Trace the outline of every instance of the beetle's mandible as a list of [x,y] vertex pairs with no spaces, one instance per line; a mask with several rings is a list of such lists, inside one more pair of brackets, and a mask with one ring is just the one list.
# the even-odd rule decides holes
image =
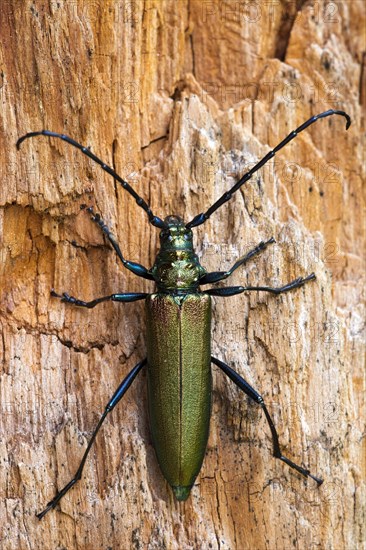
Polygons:
[[64,488],[60,490],[37,517],[41,519],[47,512],[55,507],[60,500],[81,477],[85,462],[96,436],[105,418],[121,399],[142,368],[147,367],[149,413],[152,436],[157,458],[163,473],[178,500],[186,500],[202,465],[208,437],[211,403],[211,362],[217,366],[247,395],[262,407],[271,432],[273,444],[273,455],[304,476],[313,478],[319,486],[323,481],[308,470],[282,455],[275,426],[260,394],[229,366],[211,355],[210,336],[211,314],[211,296],[226,297],[249,291],[262,291],[278,294],[298,288],[316,278],[313,273],[304,278],[300,277],[280,287],[254,286],[234,286],[206,288],[201,287],[225,280],[237,269],[274,242],[274,238],[261,242],[252,250],[242,257],[227,271],[207,272],[200,264],[192,244],[192,229],[202,224],[236,192],[242,185],[283,147],[309,126],[319,119],[334,115],[340,115],[346,118],[346,130],[351,125],[350,116],[343,111],[332,109],[312,117],[292,132],[249,171],[243,175],[235,185],[218,199],[207,211],[197,215],[186,224],[179,215],[170,215],[163,220],[153,214],[149,206],[126,181],[87,148],[65,135],[46,130],[28,133],[18,140],[17,149],[26,138],[43,135],[61,139],[79,149],[87,156],[96,162],[131,194],[147,214],[150,224],[160,229],[160,249],[151,269],[125,259],[115,238],[98,214],[89,206],[88,210],[111,244],[124,266],[136,275],[155,282],[157,290],[154,294],[125,292],[103,297],[87,302],[64,293],[60,295],[52,291],[53,296],[76,306],[91,308],[104,301],[129,302],[145,299],[147,316],[147,356],[132,369],[117,389],[107,405],[93,433],[76,474]]

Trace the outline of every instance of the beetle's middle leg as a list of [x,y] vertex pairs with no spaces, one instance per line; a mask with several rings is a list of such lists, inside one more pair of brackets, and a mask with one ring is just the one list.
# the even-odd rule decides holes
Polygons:
[[61,299],[61,302],[68,303],[78,306],[83,307],[89,308],[89,309],[93,308],[100,303],[107,301],[126,302],[132,302],[144,299],[150,294],[146,293],[124,293],[114,294],[107,296],[101,297],[88,302],[79,299],[69,295],[65,292],[61,295],[52,290],[50,295]]
[[121,383],[107,404],[103,413],[93,433],[85,451],[76,474],[66,485],[63,489],[59,491],[53,499],[49,502],[44,510],[37,515],[38,519],[42,519],[47,512],[55,507],[61,499],[75,484],[81,478],[85,462],[99,430],[106,417],[113,409],[124,395],[140,371],[147,363],[147,359],[145,359],[138,363],[130,372]]
[[101,217],[98,213],[94,213],[93,207],[87,207],[84,205],[80,208],[85,209],[91,214],[91,218],[100,228],[106,236],[109,241],[113,247],[119,258],[125,267],[136,275],[149,280],[154,280],[153,276],[148,269],[139,263],[133,262],[126,260],[122,254],[121,250],[117,241],[115,237]]
[[225,297],[234,295],[242,293],[246,291],[264,291],[269,292],[275,294],[280,294],[301,287],[306,283],[316,278],[315,274],[311,273],[310,275],[304,278],[300,277],[280,287],[254,286],[242,287],[244,286],[238,286],[215,288],[204,290],[204,293],[214,296],[220,296]]
[[223,271],[213,272],[207,273],[200,278],[199,285],[211,283],[215,283],[225,279],[229,277],[234,271],[253,257],[265,249],[270,244],[275,243],[275,239],[273,237],[266,241],[261,241],[255,248],[250,251],[245,255],[237,260],[233,266],[227,271]]
[[284,462],[289,466],[297,471],[305,477],[310,477],[316,481],[318,485],[322,484],[323,480],[311,474],[309,470],[302,467],[296,464],[284,456],[282,454],[280,447],[278,435],[272,419],[260,394],[249,385],[244,379],[225,363],[211,356],[211,361],[221,369],[242,391],[258,404],[261,406],[265,415],[271,431],[273,444],[273,456]]

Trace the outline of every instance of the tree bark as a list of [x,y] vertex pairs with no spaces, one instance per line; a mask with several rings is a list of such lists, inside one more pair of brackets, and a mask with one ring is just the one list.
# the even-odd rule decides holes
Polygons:
[[[364,117],[365,8],[362,1],[240,3],[232,1],[184,0],[108,1],[3,0],[1,4],[0,82],[1,114],[1,339],[0,541],[2,549],[105,549],[109,548],[226,549],[361,549],[364,543],[365,453],[362,445],[364,385],[364,309],[363,296],[365,224],[362,157]],[[346,110],[353,122],[346,133],[345,120],[337,115],[314,123],[274,158],[203,225],[194,230],[196,248],[206,270],[226,270],[253,246],[273,236],[277,242],[233,275],[225,285],[279,285],[315,271],[317,280],[281,297],[257,292],[214,300],[213,355],[228,363],[262,394],[277,426],[284,454],[326,480],[320,488],[272,457],[271,434],[261,411],[213,366],[213,404],[209,442],[203,466],[187,503],[177,503],[159,469],[149,433],[146,397],[146,373],[142,372],[102,427],[86,465],[83,478],[40,523],[35,516],[74,474],[101,412],[121,380],[146,353],[144,304],[102,304],[91,310],[73,307],[49,296],[51,287],[86,300],[116,292],[153,292],[153,284],[126,271],[81,204],[92,205],[114,231],[125,257],[151,268],[158,246],[158,230],[148,224],[147,216],[122,187],[80,152],[60,140],[38,137],[24,142],[18,153],[14,144],[22,134],[44,128],[67,134],[93,151],[127,180],[161,218],[175,212],[188,221],[211,205],[278,142],[312,115],[332,108]]]

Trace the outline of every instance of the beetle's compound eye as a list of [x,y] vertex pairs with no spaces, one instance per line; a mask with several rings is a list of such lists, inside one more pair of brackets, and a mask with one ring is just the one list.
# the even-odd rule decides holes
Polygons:
[[184,234],[184,239],[188,241],[191,241],[192,239],[192,233],[190,232],[188,232]]
[[162,241],[166,241],[167,239],[170,243],[173,239],[173,237],[170,230],[168,229],[163,229],[160,234],[160,238]]

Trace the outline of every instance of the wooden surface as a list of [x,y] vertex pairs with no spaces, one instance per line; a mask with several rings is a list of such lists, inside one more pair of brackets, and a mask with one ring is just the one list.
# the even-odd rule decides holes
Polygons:
[[[362,435],[364,424],[364,327],[363,284],[365,239],[362,160],[365,96],[363,59],[365,15],[362,1],[241,3],[228,1],[106,1],[2,0],[0,57],[1,141],[1,284],[0,545],[2,549],[267,549],[362,549],[364,543],[363,520],[365,457]],[[49,297],[51,287],[88,299],[119,291],[152,291],[152,284],[125,271],[80,204],[94,205],[116,234],[126,258],[151,266],[158,246],[158,230],[147,224],[146,215],[116,183],[83,155],[62,142],[42,137],[25,142],[18,153],[14,143],[25,132],[46,128],[73,136],[117,169],[151,205],[157,216],[179,213],[187,220],[208,207],[265,153],[310,116],[330,108],[345,109],[354,121],[348,133],[340,116],[320,121],[298,137],[195,233],[198,252],[207,270],[227,269],[258,241],[275,236],[277,243],[230,279],[230,284],[280,284],[315,271],[317,280],[296,292],[278,297],[255,293],[215,301],[213,353],[230,364],[262,393],[277,425],[284,453],[326,479],[320,490],[272,457],[269,431],[260,411],[214,368],[214,395],[210,437],[206,457],[189,501],[178,504],[159,471],[149,433],[146,398],[146,374],[141,374],[101,431],[81,481],[41,523],[34,516],[73,475],[102,409],[125,374],[145,355],[144,304],[105,304],[89,311],[66,306]]]

